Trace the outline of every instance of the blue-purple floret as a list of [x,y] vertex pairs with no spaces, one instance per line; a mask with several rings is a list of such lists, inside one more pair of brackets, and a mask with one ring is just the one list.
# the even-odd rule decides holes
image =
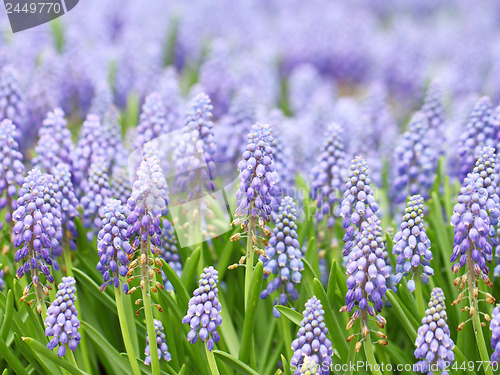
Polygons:
[[325,217],[327,220],[328,227],[332,227],[335,221],[335,217],[339,215],[339,208],[342,198],[342,189],[345,181],[346,165],[346,158],[344,150],[344,145],[340,126],[336,124],[332,124],[328,128],[325,141],[319,154],[315,165],[312,171],[312,182],[311,197],[316,203],[317,209],[316,218],[317,222],[321,222]]
[[[108,285],[114,285],[117,289],[121,283],[119,277],[126,277],[128,270],[129,260],[128,256],[134,251],[128,240],[127,233],[128,226],[125,215],[126,209],[117,199],[110,199],[103,209],[102,225],[97,237],[97,248],[99,257],[99,261],[97,265],[97,270],[102,274],[104,283],[100,287],[101,291],[105,289]],[[123,287],[124,292],[128,293],[128,285],[124,282]]]
[[429,199],[429,192],[434,182],[437,166],[438,152],[433,142],[432,134],[429,127],[426,117],[421,112],[417,112],[411,119],[408,131],[404,133],[398,145],[395,150],[394,159],[395,174],[394,179],[393,190],[394,202],[400,204],[406,202],[408,196],[419,194],[425,199]]
[[62,357],[66,354],[66,347],[75,352],[81,340],[81,335],[78,331],[80,326],[80,322],[78,318],[78,312],[75,305],[76,301],[76,294],[75,280],[72,276],[62,277],[62,281],[58,286],[58,290],[55,298],[51,305],[47,310],[47,316],[45,320],[45,335],[52,338],[46,346],[51,350],[59,345],[58,352],[58,356]]
[[16,199],[18,190],[24,181],[25,168],[23,162],[23,158],[16,140],[16,128],[10,119],[5,119],[0,122],[0,157],[2,161],[0,168],[0,210],[7,208],[5,216],[5,222],[11,222],[12,217],[12,213],[17,207]]
[[429,276],[435,275],[430,263],[433,257],[431,249],[431,243],[427,235],[424,225],[424,209],[422,196],[418,195],[414,195],[409,199],[400,227],[394,238],[395,244],[393,248],[393,252],[397,257],[396,274],[393,281],[397,284],[401,281],[402,277],[411,274],[411,278],[406,284],[411,293],[415,290],[415,283],[414,278],[420,276],[421,281],[426,284],[429,282]]
[[375,200],[370,184],[371,184],[367,163],[362,157],[357,156],[352,160],[344,192],[341,208],[341,215],[343,218],[342,225],[346,232],[344,236],[344,256],[348,256],[351,252],[352,247],[355,245],[356,237],[361,230],[361,224],[369,217],[378,212],[379,207]]
[[[162,219],[162,238],[160,252],[160,257],[165,260],[168,264],[176,273],[180,277],[182,273],[183,267],[179,253],[177,239],[175,233],[175,228],[168,219]],[[166,277],[166,275],[162,274],[164,283],[166,290],[173,290],[173,287],[170,282]]]
[[455,263],[451,269],[456,273],[462,267],[466,265],[468,258],[471,257],[476,274],[487,278],[489,271],[487,264],[492,261],[492,242],[495,236],[494,226],[498,223],[499,212],[499,198],[496,191],[495,174],[495,153],[492,147],[487,146],[483,148],[476,162],[474,169],[468,174],[463,183],[451,219],[451,224],[454,228],[454,247],[450,262]]
[[498,364],[500,357],[500,305],[497,305],[493,310],[493,312],[490,324],[490,329],[492,332],[491,343],[491,347],[493,351],[491,358],[492,364]]
[[[261,293],[260,297],[264,299],[271,295],[274,291],[279,290],[280,294],[273,303],[273,305],[286,305],[289,298],[293,301],[298,299],[299,294],[295,286],[299,284],[301,280],[301,273],[304,269],[304,265],[302,261],[302,254],[298,238],[296,221],[297,219],[296,205],[291,197],[285,196],[280,205],[275,227],[269,241],[269,245],[266,248],[266,256],[261,255],[259,260],[263,262],[265,272],[264,280],[271,274],[277,275],[274,279],[268,283],[267,288]],[[277,319],[281,316],[280,312],[274,307],[273,314]]]
[[166,121],[166,111],[163,102],[162,96],[158,92],[154,92],[147,96],[143,105],[137,129],[137,136],[133,144],[134,148],[139,148],[144,144],[162,135],[167,134],[170,128]]
[[[380,225],[380,221],[376,215],[372,215],[362,222],[361,231],[355,245],[352,249],[346,268],[348,290],[345,299],[345,305],[348,312],[350,312],[357,307],[359,309],[355,311],[355,319],[359,316],[360,310],[366,310],[371,316],[375,316],[375,310],[381,312],[384,304],[382,299],[385,295],[387,289],[386,284],[386,280],[389,276],[390,270],[386,263],[386,255],[385,246],[382,236],[382,229]],[[368,303],[373,302],[373,307]]]
[[272,199],[270,193],[272,186],[275,182],[275,178],[273,162],[273,151],[271,146],[272,140],[270,125],[257,123],[252,126],[252,130],[248,135],[249,142],[238,165],[238,169],[240,173],[239,179],[240,185],[236,195],[237,203],[236,216],[251,216],[258,217],[269,222],[271,211],[271,206]]
[[436,364],[438,369],[441,370],[441,374],[449,374],[444,370],[454,362],[454,343],[450,336],[450,331],[446,322],[447,318],[445,301],[445,297],[441,288],[434,288],[431,294],[431,298],[428,304],[428,308],[425,312],[425,317],[421,320],[422,325],[418,328],[418,335],[415,344],[416,348],[414,352],[415,357],[421,360],[414,365],[414,371],[422,373],[432,373],[431,365]]
[[292,342],[291,346],[294,351],[293,357],[290,361],[290,365],[297,368],[293,375],[301,374],[301,367],[308,362],[312,361],[317,365],[313,368],[318,372],[312,372],[313,374],[324,375],[330,374],[330,368],[332,364],[332,360],[333,350],[331,341],[327,337],[328,331],[324,319],[325,312],[320,300],[315,295],[306,302],[302,320],[300,326],[296,339]]
[[218,272],[211,266],[205,268],[200,277],[199,286],[193,293],[193,297],[189,300],[189,307],[186,315],[181,322],[190,325],[190,331],[187,336],[187,340],[192,344],[196,343],[198,339],[206,343],[208,350],[211,351],[220,338],[216,329],[222,322],[222,317],[220,313],[222,309],[221,305],[218,299]]
[[5,287],[5,283],[4,276],[5,278],[5,273],[3,269],[0,269],[0,291],[2,291]]
[[[167,361],[167,362],[171,360],[171,355],[168,351],[168,347],[166,341],[166,337],[162,323],[158,320],[154,319],[154,326],[156,335],[157,345],[157,352],[158,358]],[[151,356],[149,342],[149,338],[150,337],[146,336],[146,340],[145,355],[146,355],[144,363],[147,365],[151,365]]]
[[57,192],[53,189],[55,182],[51,175],[42,174],[40,170],[35,167],[28,174],[19,192],[17,203],[18,207],[13,214],[14,225],[13,230],[14,236],[13,245],[20,248],[15,255],[15,262],[25,261],[16,271],[16,276],[20,278],[31,269],[32,281],[36,286],[39,282],[38,270],[44,274],[48,282],[53,283],[54,279],[51,274],[49,266],[53,265],[52,252],[58,252],[61,247],[62,234],[61,223],[61,211],[55,197]]

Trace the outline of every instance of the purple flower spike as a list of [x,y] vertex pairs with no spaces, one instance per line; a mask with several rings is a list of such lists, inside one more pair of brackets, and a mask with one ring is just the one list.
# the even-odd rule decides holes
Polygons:
[[112,196],[122,202],[122,204],[126,204],[129,197],[131,193],[131,186],[128,173],[126,167],[116,165],[112,167],[111,182],[111,188]]
[[327,338],[328,330],[324,321],[324,316],[325,312],[320,300],[315,295],[306,302],[302,320],[297,334],[297,338],[292,342],[291,346],[294,351],[293,357],[290,361],[290,365],[297,368],[293,375],[298,375],[305,372],[300,371],[306,365],[311,366],[311,362],[317,364],[313,368],[318,372],[311,372],[320,375],[325,375],[330,374],[329,368],[332,364],[332,360],[333,350],[331,341]]
[[[275,279],[269,282],[268,286],[261,294],[261,298],[266,298],[276,290],[280,290],[280,296],[276,298],[273,304],[277,304],[284,305],[288,302],[288,298],[293,301],[298,299],[298,290],[294,287],[301,282],[301,273],[304,269],[304,265],[302,261],[302,254],[298,240],[297,227],[296,222],[297,220],[295,203],[291,197],[285,196],[281,203],[276,221],[276,225],[269,241],[269,246],[266,247],[266,258],[262,254],[259,259],[263,262],[265,274],[264,280],[271,274],[278,275]],[[272,314],[278,319],[281,315],[275,307]]]
[[423,198],[419,195],[414,195],[409,199],[400,227],[394,238],[395,244],[393,248],[393,253],[397,256],[397,260],[395,281],[400,282],[403,276],[407,276],[411,272],[411,279],[408,285],[411,292],[413,292],[415,283],[412,279],[420,274],[421,281],[426,284],[429,282],[429,276],[434,275],[434,271],[430,266],[430,261],[433,257],[431,250],[431,244],[425,230],[423,217],[424,215]]
[[491,358],[492,364],[498,364],[500,357],[500,307],[498,304],[493,310],[492,318],[490,324],[490,330],[492,331],[491,346],[493,352]]
[[437,364],[438,369],[442,371],[443,374],[447,373],[446,368],[451,365],[454,360],[454,343],[450,336],[450,331],[446,322],[447,318],[445,301],[445,297],[441,288],[434,288],[431,294],[431,298],[428,304],[428,308],[425,312],[425,316],[422,320],[422,326],[419,327],[418,334],[415,344],[416,348],[414,352],[415,357],[422,360],[414,364],[414,372],[427,373],[434,371],[434,369],[431,370],[431,364]]
[[91,104],[89,111],[90,114],[93,114],[98,116],[102,119],[107,111],[108,111],[109,107],[113,106],[113,93],[108,83],[104,81],[102,81],[97,84],[93,98]]
[[6,207],[5,222],[11,223],[13,211],[17,208],[16,198],[19,187],[23,184],[25,168],[23,162],[23,157],[16,141],[16,128],[10,119],[5,119],[0,122],[0,153],[2,164],[0,167],[0,212]]
[[87,235],[90,241],[93,239],[101,225],[102,210],[103,208],[111,197],[111,193],[107,171],[107,163],[105,159],[99,156],[91,165],[88,180],[84,187],[84,194],[81,200],[81,204],[83,209],[83,223],[86,229],[90,229]]
[[495,155],[493,148],[488,146],[483,148],[471,173],[464,179],[451,220],[451,224],[454,228],[454,247],[450,261],[454,264],[451,270],[455,273],[466,264],[468,259],[472,258],[477,275],[487,281],[489,270],[487,263],[492,262],[492,244],[495,232],[494,227],[497,223],[500,215],[499,204],[499,197],[496,192]]
[[434,182],[437,167],[438,153],[433,143],[433,140],[427,120],[423,113],[417,112],[410,121],[409,130],[402,135],[402,138],[395,150],[394,159],[396,177],[394,177],[393,194],[395,203],[401,204],[407,200],[408,196],[419,194],[425,199],[429,199],[429,190]]
[[134,141],[133,146],[135,148],[139,148],[144,144],[160,136],[169,132],[170,128],[166,120],[166,111],[163,102],[162,96],[159,93],[155,92],[146,97],[144,104],[143,104],[138,127],[137,128],[137,136]]
[[80,324],[75,304],[76,300],[76,294],[75,279],[70,276],[62,278],[62,282],[58,285],[58,289],[55,299],[47,310],[47,317],[45,320],[45,335],[52,338],[46,346],[51,350],[59,345],[58,353],[59,357],[63,357],[66,352],[66,347],[75,352],[81,340],[81,336],[78,331]]
[[[171,360],[171,355],[168,351],[168,347],[166,341],[166,337],[164,333],[164,329],[161,321],[154,319],[154,326],[156,334],[158,358],[167,361],[167,362]],[[149,338],[147,335],[146,340],[146,345],[145,352],[146,356],[144,361],[146,365],[151,365],[151,356],[149,342]]]
[[[109,285],[114,285],[118,288],[120,281],[119,277],[126,277],[128,270],[129,260],[128,256],[133,253],[132,247],[128,241],[127,234],[128,225],[126,220],[125,207],[117,199],[112,199],[104,206],[103,211],[101,227],[97,237],[97,247],[99,258],[97,269],[103,276],[104,283],[101,286],[101,292]],[[123,287],[127,290],[127,285]]]
[[[169,264],[179,277],[180,277],[182,273],[183,267],[179,253],[178,247],[177,240],[174,227],[168,219],[162,219],[162,244],[160,250],[161,251],[160,256],[163,259]],[[164,283],[166,290],[173,290],[173,287],[170,282],[166,277],[166,275],[162,274]]]
[[271,210],[271,206],[272,199],[270,193],[271,189],[275,182],[275,175],[273,163],[273,151],[271,146],[273,139],[271,133],[270,125],[257,123],[252,126],[252,131],[248,134],[249,142],[246,149],[242,155],[242,160],[238,163],[240,185],[237,194],[237,203],[236,216],[250,216],[259,217],[265,221],[269,221]]
[[9,119],[17,126],[19,130],[15,135],[15,139],[24,146],[22,137],[25,133],[27,124],[27,108],[24,94],[21,90],[15,69],[11,66],[7,65],[2,68],[0,72],[0,120]]
[[318,223],[326,218],[328,226],[332,227],[334,224],[335,217],[339,215],[339,206],[342,199],[342,190],[345,179],[346,167],[346,158],[344,150],[344,143],[342,137],[342,131],[339,125],[331,124],[327,131],[325,143],[323,145],[312,172],[312,182],[311,197],[316,203],[317,210],[316,219]]
[[37,155],[33,160],[33,165],[38,166],[47,173],[54,174],[54,168],[60,163],[66,163],[71,169],[72,165],[72,159],[71,157],[74,147],[71,137],[71,133],[67,127],[67,123],[64,117],[64,113],[61,108],[56,108],[51,112],[49,112],[43,122],[42,126],[39,131],[39,140],[35,148]]
[[344,236],[344,256],[348,256],[354,244],[357,234],[362,230],[361,225],[367,218],[377,213],[379,209],[378,205],[375,201],[371,187],[371,181],[366,161],[361,156],[356,156],[352,161],[348,175],[341,208],[341,215],[343,219],[342,225],[346,232]]
[[211,266],[205,268],[200,277],[199,286],[193,293],[193,297],[189,300],[189,307],[186,315],[181,322],[190,325],[190,331],[187,336],[187,340],[193,344],[199,339],[206,344],[209,351],[213,349],[215,343],[219,342],[219,335],[216,330],[218,326],[222,323],[222,317],[220,313],[222,308],[218,298],[218,272]]
[[438,155],[443,155],[445,150],[446,138],[446,127],[445,116],[446,116],[444,104],[444,95],[441,82],[436,80],[431,83],[427,91],[421,111],[426,118],[430,128],[430,137],[438,151]]

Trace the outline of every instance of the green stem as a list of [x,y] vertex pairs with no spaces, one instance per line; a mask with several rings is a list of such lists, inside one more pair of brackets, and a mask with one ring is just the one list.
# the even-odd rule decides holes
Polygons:
[[[371,341],[370,333],[369,331],[365,338],[363,345],[367,361],[371,366],[371,371],[373,375],[382,375],[382,373],[375,368],[380,368],[377,363],[373,350],[373,345]],[[362,331],[364,327],[368,328],[368,320],[367,311],[363,310],[360,317]]]
[[[151,359],[152,375],[160,375],[159,360],[158,355],[154,355],[157,351],[157,343],[152,310],[150,288],[149,265],[148,242],[141,242],[141,264],[141,281],[143,302],[146,321],[147,333],[149,340]],[[143,234],[141,229],[141,236]]]
[[247,307],[250,290],[251,283],[253,272],[253,261],[254,257],[253,242],[253,236],[255,235],[256,223],[256,217],[250,215],[248,227],[247,248],[246,260],[245,281],[245,291],[244,302],[245,310]]
[[218,367],[217,366],[213,353],[210,351],[208,349],[205,343],[203,343],[203,345],[205,348],[206,353],[209,364],[210,370],[212,375],[219,375]]
[[356,352],[355,349],[356,341],[354,340],[352,340],[350,344],[347,361],[346,363],[349,370],[346,373],[346,375],[352,375],[353,371],[352,367],[350,365],[353,361],[355,357]]
[[418,314],[420,318],[423,318],[425,313],[425,308],[422,291],[422,287],[420,278],[417,271],[414,273],[415,289],[415,296]]
[[122,293],[120,288],[114,288],[116,305],[117,307],[118,316],[125,348],[131,365],[133,374],[135,375],[139,375],[141,374],[139,366],[135,355],[130,336],[123,302]]
[[[33,281],[35,277],[39,280],[38,284],[34,284],[35,293],[37,298],[37,312],[41,314],[43,323],[47,314],[46,311],[47,309],[45,303],[42,287],[40,283],[39,273],[38,267],[35,269],[31,269],[31,277]],[[32,241],[30,241],[29,246],[29,259],[30,259],[36,256],[34,250]],[[40,306],[40,310],[39,312],[38,306]]]

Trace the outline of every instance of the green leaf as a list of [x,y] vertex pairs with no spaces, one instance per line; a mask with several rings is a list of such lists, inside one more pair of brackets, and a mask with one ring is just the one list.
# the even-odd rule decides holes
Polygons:
[[13,293],[11,289],[9,289],[7,293],[7,298],[6,309],[3,322],[0,331],[0,336],[3,340],[7,340],[7,335],[12,327],[11,326],[11,321],[13,316],[14,308],[14,302]]
[[233,370],[237,371],[238,375],[260,375],[247,365],[229,354],[225,352],[218,350],[213,350],[214,355],[223,362],[230,366]]
[[180,306],[187,308],[189,301],[189,295],[186,289],[182,283],[181,280],[177,274],[167,262],[163,258],[162,261],[163,265],[162,268],[173,287],[176,293]]
[[219,293],[219,301],[222,306],[221,317],[222,315],[222,323],[220,327],[222,335],[228,347],[229,351],[231,355],[237,357],[239,353],[240,347],[240,342],[237,334],[233,324],[233,319],[228,310],[226,301],[224,295],[221,293]]
[[16,374],[23,375],[28,375],[28,374],[20,360],[17,358],[7,346],[5,342],[1,337],[0,340],[0,353],[2,358],[6,360],[6,361],[14,370]]
[[302,319],[303,321],[303,315],[298,312],[287,307],[286,306],[276,305],[276,309],[282,314],[286,317],[292,322],[299,326],[300,326]]
[[397,315],[398,315],[399,319],[412,342],[414,342],[417,336],[416,328],[411,324],[398,301],[393,291],[389,289],[386,294],[387,297]]
[[61,358],[56,354],[50,350],[44,345],[30,337],[22,337],[22,339],[28,346],[36,351],[41,355],[47,359],[64,368],[69,371],[72,375],[75,374],[79,374],[83,375],[87,374],[74,366],[67,361]]
[[181,277],[181,280],[186,290],[191,290],[191,285],[194,285],[196,272],[200,257],[201,249],[197,248],[185,262],[183,270]]
[[243,327],[243,332],[239,354],[239,359],[244,362],[248,362],[250,355],[252,344],[252,340],[254,336],[253,331],[255,323],[255,319],[257,303],[260,299],[260,293],[262,288],[263,276],[263,264],[260,260],[255,267],[251,282],[248,300],[248,304],[246,309]]
[[77,282],[78,282],[85,286],[85,291],[89,292],[112,311],[112,312],[117,315],[116,304],[115,300],[108,295],[105,291],[101,292],[99,288],[100,288],[98,284],[88,276],[84,272],[77,268],[73,268]]
[[284,375],[291,375],[291,371],[290,366],[288,362],[284,356],[282,355],[280,356],[282,361],[283,367],[283,371]]
[[337,270],[336,261],[334,258],[331,263],[329,278],[327,288],[327,296],[331,303],[332,302],[334,301],[334,295],[335,291],[337,288],[337,281],[336,276]]

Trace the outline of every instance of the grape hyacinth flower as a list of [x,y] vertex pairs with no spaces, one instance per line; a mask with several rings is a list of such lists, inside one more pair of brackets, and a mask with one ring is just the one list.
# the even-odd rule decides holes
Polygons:
[[23,157],[16,141],[16,128],[10,119],[5,119],[0,122],[0,153],[2,161],[2,165],[0,168],[0,210],[7,208],[4,221],[12,225],[12,213],[17,207],[16,197],[18,188],[23,184],[25,168],[23,162]]
[[394,202],[398,204],[404,203],[410,195],[421,194],[424,199],[429,199],[429,191],[435,179],[437,165],[438,155],[426,117],[418,111],[411,119],[408,131],[404,133],[401,140],[395,150],[394,158],[395,172],[393,187]]
[[419,277],[423,283],[428,284],[430,276],[434,275],[434,271],[430,266],[430,262],[433,258],[431,250],[431,242],[427,236],[423,218],[424,214],[423,199],[421,195],[414,195],[409,200],[399,229],[394,238],[395,244],[393,248],[393,252],[397,257],[395,283],[399,284],[403,276],[407,276],[411,273],[411,279],[407,281],[407,286],[410,292],[414,292],[416,285],[419,281],[413,279]]
[[436,80],[431,83],[428,88],[421,111],[427,120],[431,133],[430,138],[433,142],[435,147],[437,147],[439,155],[443,155],[445,150],[446,136],[445,110],[444,103],[444,95],[441,82]]
[[328,128],[325,141],[320,152],[315,165],[312,171],[312,182],[311,197],[315,202],[317,207],[316,220],[318,223],[327,218],[328,227],[333,227],[335,218],[339,213],[334,211],[340,204],[342,197],[342,187],[345,180],[346,164],[343,139],[342,138],[342,132],[340,126],[336,124],[332,124]]
[[463,183],[450,221],[454,229],[454,246],[450,261],[455,263],[452,267],[453,274],[457,274],[462,267],[466,266],[465,273],[455,279],[453,285],[458,286],[460,293],[452,305],[460,303],[464,298],[468,301],[468,305],[464,307],[462,311],[469,311],[470,319],[461,323],[458,328],[459,332],[468,321],[472,319],[476,341],[482,360],[487,361],[488,357],[480,319],[480,312],[478,308],[478,299],[479,293],[484,294],[486,303],[494,304],[495,300],[492,295],[480,290],[478,284],[478,278],[482,279],[486,286],[494,287],[488,276],[489,270],[487,263],[492,262],[492,239],[495,235],[495,227],[498,223],[499,212],[499,198],[496,191],[495,160],[494,148],[487,146],[482,149],[477,160],[474,169],[468,174]]
[[499,363],[500,357],[500,307],[498,304],[493,310],[493,312],[490,324],[490,330],[492,331],[491,346],[493,352],[491,358],[492,365]]
[[[160,250],[160,256],[176,273],[180,277],[182,273],[183,267],[179,253],[178,248],[177,240],[174,227],[168,219],[162,219],[162,238]],[[170,282],[162,272],[164,284],[167,291],[173,290],[173,287]]]
[[120,120],[120,114],[117,108],[114,105],[109,107],[102,117],[102,128],[101,132],[102,140],[105,149],[106,158],[110,161],[109,165],[109,173],[115,165],[123,165],[127,159],[128,156],[124,147],[122,137],[122,132]]
[[[361,320],[361,331],[364,338],[357,343],[357,351],[359,351],[362,341],[366,341],[365,350],[371,350],[366,347],[371,345],[368,315],[376,318],[379,323],[385,321],[380,315],[376,315],[376,312],[381,312],[384,305],[383,300],[387,289],[386,280],[389,276],[390,269],[387,265],[385,260],[386,256],[385,246],[382,236],[382,229],[380,225],[380,219],[374,214],[366,218],[361,225],[361,231],[353,248],[346,267],[347,281],[348,290],[345,297],[345,304],[340,311],[354,312],[348,322],[347,329],[350,329],[359,317]],[[378,342],[385,345],[384,341]],[[379,332],[376,334],[381,337]]]
[[[17,201],[17,208],[13,214],[14,225],[13,230],[14,236],[13,245],[18,248],[15,255],[15,261],[20,262],[27,258],[16,271],[16,277],[20,278],[29,271],[38,301],[37,310],[40,314],[45,308],[42,292],[48,295],[48,287],[40,280],[40,271],[44,275],[48,283],[55,283],[49,267],[54,263],[51,252],[59,250],[62,238],[61,219],[61,210],[56,199],[55,182],[51,175],[42,174],[40,170],[35,167],[28,174],[19,192],[19,197]],[[26,300],[31,287],[31,283],[24,290],[22,300]]]
[[[167,361],[167,362],[171,360],[171,355],[168,351],[168,347],[166,341],[166,337],[163,331],[164,329],[161,321],[154,319],[154,325],[156,334],[157,348],[157,352],[158,358]],[[145,354],[146,356],[144,361],[146,365],[151,365],[151,355],[149,343],[149,339],[150,338],[146,337],[146,343]]]
[[[121,283],[119,277],[126,277],[128,272],[128,267],[130,262],[128,257],[133,253],[132,247],[128,241],[127,232],[128,226],[125,214],[125,208],[118,199],[110,199],[103,209],[101,228],[97,237],[97,247],[99,258],[97,269],[103,276],[104,283],[100,287],[101,291],[105,289],[108,285],[114,285],[117,289]],[[128,285],[124,282],[123,287],[124,292],[128,293]]]
[[5,273],[4,269],[0,269],[0,291],[2,291],[5,287],[5,283],[4,276],[5,278]]
[[222,317],[220,313],[222,309],[221,305],[218,299],[218,272],[211,266],[205,268],[200,277],[199,286],[193,293],[193,297],[189,300],[189,307],[186,315],[181,322],[189,325],[191,329],[187,336],[187,340],[192,344],[196,343],[198,339],[206,343],[208,351],[211,351],[220,338],[216,329],[222,322]]
[[147,96],[143,105],[137,129],[137,136],[134,141],[133,146],[135,148],[139,148],[144,144],[160,136],[169,132],[169,127],[166,121],[166,112],[161,95],[156,92],[154,92]]
[[332,361],[333,350],[331,341],[327,337],[328,331],[324,319],[325,312],[320,300],[315,295],[306,302],[302,320],[297,334],[297,338],[292,342],[291,346],[294,352],[290,365],[296,369],[294,375],[305,373],[300,370],[307,366],[315,365],[316,372],[311,372],[320,375],[329,374]]
[[[263,262],[265,280],[271,274],[277,275],[273,280],[269,282],[267,288],[259,295],[263,299],[271,295],[276,290],[280,290],[280,296],[275,299],[272,305],[286,305],[289,297],[291,301],[298,300],[298,290],[294,287],[301,282],[301,273],[304,269],[304,265],[302,261],[302,252],[298,241],[296,207],[292,197],[286,196],[281,202],[277,218],[275,227],[265,251],[265,256],[261,254],[259,259]],[[281,314],[274,306],[273,314],[276,318],[280,318]]]
[[346,188],[343,195],[343,200],[341,206],[341,215],[343,218],[342,225],[346,232],[344,236],[344,250],[343,255],[348,256],[351,252],[351,250],[355,243],[357,235],[362,229],[362,223],[369,217],[378,212],[379,208],[376,202],[370,185],[371,181],[366,161],[361,156],[357,156],[352,160],[346,183]]
[[93,239],[101,225],[102,210],[103,208],[111,197],[111,192],[109,184],[109,178],[107,172],[107,162],[103,157],[99,157],[91,164],[88,180],[85,185],[84,194],[81,200],[81,204],[83,209],[83,225],[88,229],[87,236],[90,242]]
[[81,340],[81,336],[78,330],[80,326],[80,322],[78,319],[78,313],[75,306],[76,300],[76,294],[75,279],[70,276],[62,278],[62,282],[58,285],[58,289],[55,299],[47,310],[47,316],[45,320],[45,334],[48,338],[54,336],[46,346],[51,350],[59,345],[58,352],[58,357],[63,357],[66,352],[66,347],[75,352]]
[[422,373],[428,373],[436,370],[431,368],[431,365],[436,365],[442,374],[448,373],[444,370],[454,362],[454,343],[450,336],[450,331],[446,322],[447,318],[445,301],[445,297],[441,288],[434,288],[431,294],[430,302],[428,304],[428,308],[425,312],[425,317],[421,320],[422,324],[418,330],[418,335],[415,344],[416,348],[414,352],[415,357],[421,360],[414,365],[414,371]]
[[105,113],[108,111],[109,107],[113,106],[113,93],[109,84],[105,81],[100,81],[96,86],[93,98],[90,106],[89,113],[99,116],[102,119]]
[[56,107],[53,111],[49,112],[43,122],[42,126],[39,131],[39,139],[35,149],[37,155],[33,160],[33,165],[37,166],[47,173],[54,174],[53,169],[60,163],[66,163],[71,169],[72,165],[72,154],[74,147],[71,137],[71,132],[67,127],[67,123],[65,119],[63,110]]
[[18,80],[17,73],[13,67],[8,65],[2,67],[0,74],[0,120],[9,119],[17,126],[19,130],[15,135],[16,141],[22,144],[25,130],[26,132],[27,110],[25,96],[20,87]]
[[126,167],[122,166],[115,165],[112,169],[111,178],[111,192],[113,197],[119,200],[125,205],[131,193],[131,186],[128,173]]

